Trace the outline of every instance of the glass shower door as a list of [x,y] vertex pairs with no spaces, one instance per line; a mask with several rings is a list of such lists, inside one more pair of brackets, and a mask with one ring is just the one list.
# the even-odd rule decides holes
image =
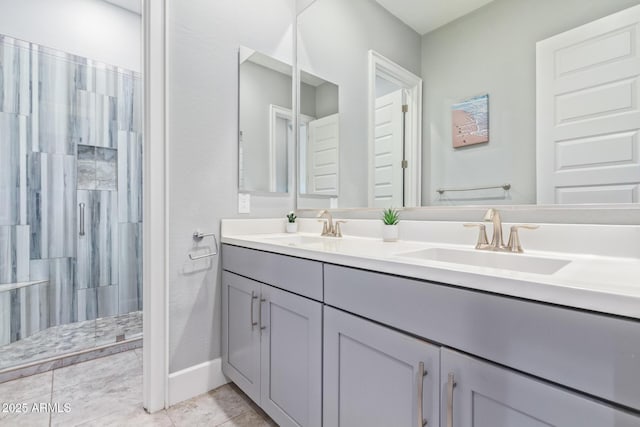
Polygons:
[[141,77],[138,73],[0,35],[0,355],[0,371],[20,365],[139,337],[141,333],[142,285],[142,106]]

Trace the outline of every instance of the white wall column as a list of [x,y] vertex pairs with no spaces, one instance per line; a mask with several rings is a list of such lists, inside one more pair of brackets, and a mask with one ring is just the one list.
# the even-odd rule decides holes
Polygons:
[[143,10],[145,107],[144,176],[143,260],[144,264],[143,285],[143,404],[148,412],[155,412],[168,406],[168,276],[167,247],[168,225],[167,217],[168,207],[168,195],[167,190],[168,174],[166,102],[166,0],[144,0]]

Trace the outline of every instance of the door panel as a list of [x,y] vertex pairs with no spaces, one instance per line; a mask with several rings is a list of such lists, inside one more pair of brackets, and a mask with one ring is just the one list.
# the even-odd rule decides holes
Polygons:
[[337,195],[339,181],[338,177],[339,171],[339,116],[337,113],[317,120],[309,121],[309,142],[307,152],[307,190],[309,194],[320,194]]
[[640,203],[640,141],[638,135],[640,121],[640,6],[636,6],[542,41],[537,44],[537,137],[538,203]]
[[402,144],[402,91],[398,90],[389,94],[376,98],[375,120],[374,161],[374,207],[381,207],[402,206],[403,178],[403,171],[401,165],[403,159]]
[[252,399],[259,404],[260,400],[260,325],[258,321],[258,309],[260,290],[260,283],[223,271],[223,335],[222,340],[223,362],[223,372],[232,380]]
[[[448,427],[448,404],[452,406],[452,427],[531,427],[554,426],[607,427],[630,427],[640,425],[640,418],[618,410],[586,397],[524,375],[479,360],[448,349],[443,348],[441,352],[441,427]],[[455,384],[451,399],[449,399],[449,374],[453,374]]]
[[262,356],[261,360],[262,390],[261,400],[263,409],[281,426],[310,426],[321,427],[322,390],[322,304],[291,293],[280,290],[267,285],[262,285],[262,322],[263,328],[261,346]]
[[[436,426],[439,416],[438,412],[439,392],[439,348],[398,332],[334,309],[325,307],[324,339],[324,426],[380,426],[413,427],[418,424],[418,410],[423,409],[423,419]],[[423,386],[423,398],[418,407],[418,388]],[[424,364],[426,376],[419,375],[420,362]]]

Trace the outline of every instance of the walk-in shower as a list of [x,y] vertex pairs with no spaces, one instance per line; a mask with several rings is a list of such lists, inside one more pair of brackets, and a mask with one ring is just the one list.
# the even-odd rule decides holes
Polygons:
[[142,122],[142,79],[138,73],[0,35],[0,371],[26,364],[141,336],[142,315],[142,167],[143,145]]

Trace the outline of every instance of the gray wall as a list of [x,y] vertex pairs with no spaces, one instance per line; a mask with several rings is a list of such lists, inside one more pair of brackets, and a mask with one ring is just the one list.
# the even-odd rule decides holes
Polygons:
[[[169,67],[168,71],[169,161],[169,248],[168,265],[170,278],[169,297],[169,342],[170,372],[175,372],[219,357],[221,321],[220,302],[220,256],[192,263],[186,256],[195,248],[191,236],[196,227],[206,232],[219,232],[219,219],[237,217],[238,167],[237,124],[238,108],[238,48],[242,45],[275,57],[284,62],[292,63],[292,36],[293,2],[288,0],[235,0],[231,2],[168,0],[168,43]],[[294,206],[292,197],[252,197],[252,217],[283,217]]]
[[[251,191],[269,191],[270,174],[269,155],[269,143],[270,125],[269,108],[271,104],[292,110],[292,77],[246,60],[240,66],[240,129],[243,134],[244,190]],[[286,164],[287,150],[283,150],[282,159]]]
[[299,33],[298,50],[298,61],[300,68],[339,85],[340,133],[340,158],[339,207],[361,207],[367,205],[367,110],[368,50],[373,49],[416,74],[420,75],[420,36],[410,28],[390,14],[373,0],[319,0],[307,8],[298,18]]
[[102,0],[19,0],[0,0],[0,34],[39,44],[71,54],[103,62],[111,65],[118,66],[137,72],[141,72],[142,62],[142,51],[141,16],[125,9]]
[[[500,0],[496,1],[422,37],[422,77],[424,81],[423,162],[423,204],[515,204],[536,202],[535,147],[535,46],[536,42],[620,10],[638,4],[637,0]],[[451,145],[451,105],[459,100],[489,92],[490,126],[490,143],[454,150]],[[504,181],[513,184],[509,199],[486,198],[482,196],[501,195],[501,190],[488,193],[467,193],[472,199],[456,195],[457,200],[439,201],[435,190],[442,186],[465,186],[502,184]]]
[[307,116],[316,117],[316,87],[305,83],[301,83],[300,88],[300,113]]
[[338,112],[338,86],[329,82],[325,82],[317,86],[310,85],[305,83],[301,83],[300,94],[300,110],[301,114],[313,117],[319,119]]
[[339,89],[337,85],[327,82],[316,87],[316,96],[315,100],[316,108],[316,117],[319,118],[325,117],[339,112]]

